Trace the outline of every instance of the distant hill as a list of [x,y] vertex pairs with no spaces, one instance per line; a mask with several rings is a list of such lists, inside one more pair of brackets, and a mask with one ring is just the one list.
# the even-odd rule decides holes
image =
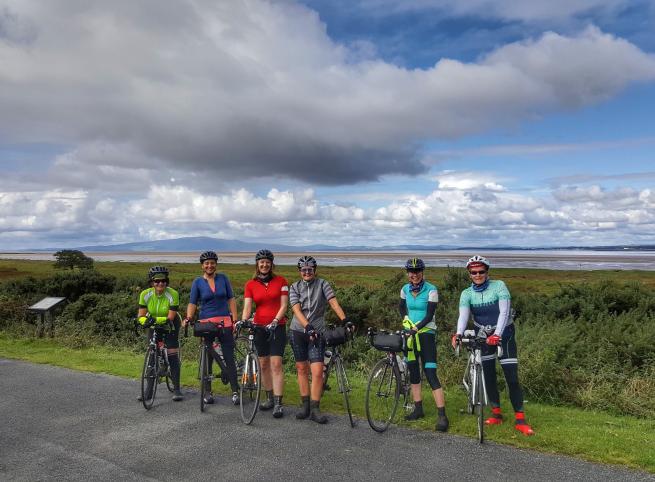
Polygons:
[[[551,250],[555,249],[566,250],[627,251],[655,251],[655,245],[631,245],[599,246],[533,247],[492,246],[478,247],[466,247],[447,245],[417,245],[413,244],[376,246],[337,246],[318,244],[298,246],[279,244],[272,244],[264,240],[260,242],[206,237],[184,237],[175,239],[138,242],[109,245],[103,245],[83,246],[75,248],[85,252],[188,252],[210,250],[226,252],[254,252],[264,248],[277,252],[289,252],[372,251],[408,251],[412,252],[425,251],[460,250],[470,251],[483,249],[504,250]],[[56,251],[62,248],[45,248],[31,251]]]

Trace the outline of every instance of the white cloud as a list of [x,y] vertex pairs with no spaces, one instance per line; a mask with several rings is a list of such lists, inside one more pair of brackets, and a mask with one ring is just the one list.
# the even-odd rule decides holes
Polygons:
[[279,243],[296,244],[312,244],[317,242],[340,245],[366,244],[377,245],[404,244],[491,244],[538,245],[595,244],[647,241],[655,226],[655,195],[652,190],[617,189],[607,190],[597,186],[555,190],[552,195],[518,194],[508,189],[500,190],[475,183],[475,174],[467,184],[464,173],[459,175],[463,188],[436,189],[427,195],[404,195],[397,201],[376,209],[322,202],[312,190],[286,191],[271,189],[265,196],[258,196],[243,188],[221,194],[207,195],[182,186],[163,186],[151,188],[146,197],[129,201],[93,197],[89,192],[60,190],[43,193],[0,193],[0,208],[5,214],[0,220],[0,244],[10,248],[31,246],[23,241],[30,233],[32,246],[43,246],[43,240],[70,246],[197,235],[209,235],[243,239],[258,239],[265,233]]

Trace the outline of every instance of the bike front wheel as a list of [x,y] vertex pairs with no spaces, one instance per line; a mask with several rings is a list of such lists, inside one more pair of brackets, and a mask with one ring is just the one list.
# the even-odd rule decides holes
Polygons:
[[343,395],[344,399],[344,405],[349,417],[350,425],[354,428],[355,424],[353,418],[349,400],[350,385],[346,374],[342,359],[339,356],[335,361],[335,374],[338,382],[339,390]]
[[241,376],[240,397],[240,410],[242,421],[246,424],[250,424],[254,419],[259,407],[261,392],[261,372],[259,359],[256,353],[251,352],[246,355],[243,371]]
[[204,412],[205,406],[205,398],[209,393],[208,389],[209,379],[209,363],[206,342],[203,342],[200,349],[200,361],[199,365],[200,379],[200,406],[201,412]]
[[154,346],[149,346],[146,352],[142,373],[141,382],[141,391],[142,403],[145,409],[149,410],[153,406],[157,388],[157,383],[158,375],[157,371],[159,362],[157,352]]
[[384,358],[376,363],[369,377],[366,394],[366,413],[368,422],[372,429],[380,433],[386,431],[388,427],[393,420],[397,409],[400,397],[400,384],[398,378],[399,374],[397,369],[389,358]]

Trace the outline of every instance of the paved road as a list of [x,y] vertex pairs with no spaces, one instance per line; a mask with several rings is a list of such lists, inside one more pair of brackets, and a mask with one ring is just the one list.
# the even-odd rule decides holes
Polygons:
[[275,420],[267,413],[259,413],[252,426],[243,426],[236,410],[225,398],[201,415],[196,393],[189,393],[187,402],[173,403],[166,393],[152,410],[147,413],[135,399],[138,389],[137,382],[110,376],[77,372],[65,369],[0,359],[0,378],[2,385],[0,408],[0,480],[200,480],[322,480],[326,479],[375,480],[518,480],[530,482],[560,480],[655,480],[648,474],[588,463],[570,458],[546,455],[492,444],[480,446],[473,440],[463,437],[393,428],[383,435],[374,433],[363,420],[352,430],[343,418],[333,417],[328,425],[320,426],[308,421],[295,421],[289,408],[285,419]]

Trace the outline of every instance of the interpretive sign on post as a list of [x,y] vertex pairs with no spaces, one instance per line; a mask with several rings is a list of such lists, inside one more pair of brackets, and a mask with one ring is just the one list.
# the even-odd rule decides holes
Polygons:
[[37,324],[37,337],[43,337],[45,329],[46,321],[49,321],[50,332],[50,336],[54,337],[54,313],[55,309],[61,306],[66,301],[66,297],[46,297],[28,308],[28,311],[40,315],[40,323]]

